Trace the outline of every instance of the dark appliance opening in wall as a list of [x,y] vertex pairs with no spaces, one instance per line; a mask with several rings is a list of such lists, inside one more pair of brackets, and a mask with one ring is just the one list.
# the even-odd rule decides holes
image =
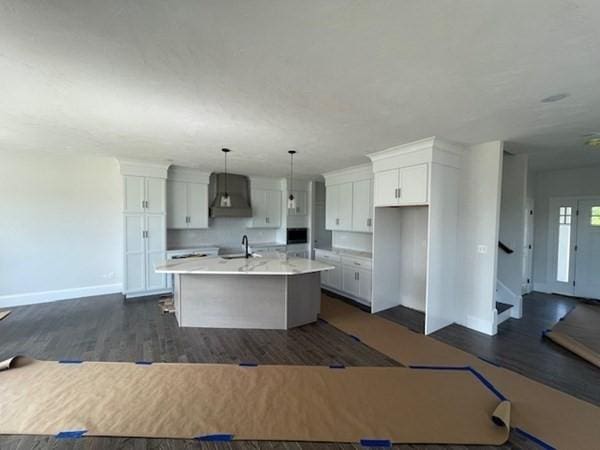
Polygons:
[[287,228],[287,244],[303,244],[308,242],[308,228]]

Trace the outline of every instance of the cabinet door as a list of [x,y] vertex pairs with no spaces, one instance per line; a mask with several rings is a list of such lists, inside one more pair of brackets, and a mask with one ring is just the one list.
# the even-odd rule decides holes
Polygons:
[[208,185],[199,183],[187,183],[187,205],[188,227],[195,229],[208,228]]
[[282,195],[281,191],[269,190],[265,192],[265,221],[266,227],[271,228],[279,228],[281,225],[281,199]]
[[124,275],[124,293],[142,291],[145,289],[145,244],[144,233],[145,227],[143,215],[140,214],[136,215],[124,215],[125,238],[124,247],[124,262],[125,266]]
[[151,213],[166,213],[165,203],[166,203],[165,195],[166,197],[165,180],[160,178],[146,177],[146,190],[145,194],[146,206],[146,212]]
[[399,185],[399,170],[396,169],[375,173],[374,178],[375,202],[375,206],[393,206],[398,204],[398,200],[397,196]]
[[358,297],[363,299],[371,303],[372,279],[372,272],[367,270],[357,269],[356,271],[358,275]]
[[144,203],[145,198],[144,194],[145,188],[145,181],[144,177],[134,176],[123,176],[124,188],[124,212],[144,212]]
[[428,199],[428,164],[421,164],[400,169],[400,193],[399,204],[403,205],[410,204],[418,204],[427,203]]
[[174,229],[183,229],[188,227],[187,195],[187,183],[169,181],[167,184],[167,228]]
[[165,219],[164,215],[146,215],[146,222],[146,289],[151,290],[166,289],[166,278],[165,274],[159,274],[155,272],[155,267],[166,260],[165,223]]
[[353,231],[362,232],[372,232],[372,180],[361,180],[363,181],[354,182],[353,186],[352,227]]
[[336,268],[328,272],[328,285],[333,288],[340,290],[342,290],[342,270],[341,265],[328,263]]
[[339,223],[336,229],[347,231],[352,231],[353,202],[353,183],[345,183],[339,185],[338,210],[338,215]]
[[329,284],[329,277],[330,271],[322,271],[321,273],[320,271],[321,286],[325,286],[326,288]]
[[267,212],[267,191],[263,190],[255,189],[251,191],[252,219],[251,223],[251,227],[256,228],[263,228],[267,226],[266,222]]
[[336,230],[339,222],[338,215],[340,185],[331,185],[326,187],[326,191],[325,226],[327,230]]
[[353,296],[358,297],[359,295],[359,287],[358,274],[357,270],[352,267],[348,266],[342,266],[342,290]]

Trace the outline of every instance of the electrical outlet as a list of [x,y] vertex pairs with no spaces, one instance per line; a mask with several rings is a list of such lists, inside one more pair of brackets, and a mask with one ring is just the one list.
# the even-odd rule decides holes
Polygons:
[[485,254],[487,253],[488,249],[487,245],[478,245],[477,250],[477,252],[481,254]]

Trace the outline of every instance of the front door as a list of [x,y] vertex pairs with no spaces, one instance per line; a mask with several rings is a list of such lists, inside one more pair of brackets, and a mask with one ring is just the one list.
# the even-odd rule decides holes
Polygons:
[[565,295],[574,295],[575,263],[576,223],[577,199],[560,199],[551,199],[550,206],[550,218],[552,238],[551,257],[549,261],[551,265],[552,287],[552,292]]
[[576,256],[575,267],[575,290],[574,294],[579,297],[600,299],[600,198],[579,200],[578,205],[577,228],[577,237],[575,251]]

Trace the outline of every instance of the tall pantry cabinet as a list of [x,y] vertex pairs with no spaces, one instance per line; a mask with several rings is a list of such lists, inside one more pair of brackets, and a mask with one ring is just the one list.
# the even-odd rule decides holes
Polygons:
[[120,167],[123,178],[123,226],[124,232],[123,249],[124,253],[123,266],[123,292],[127,297],[131,297],[159,293],[168,291],[167,287],[166,276],[155,272],[155,266],[166,260],[166,182],[168,166],[127,161],[120,161]]

